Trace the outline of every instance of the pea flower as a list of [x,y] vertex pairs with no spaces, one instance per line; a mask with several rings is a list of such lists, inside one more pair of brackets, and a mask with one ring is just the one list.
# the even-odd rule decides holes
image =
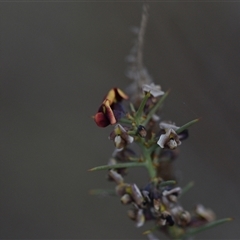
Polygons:
[[114,141],[115,146],[117,150],[118,151],[124,150],[123,149],[125,146],[126,148],[126,145],[133,142],[134,140],[134,138],[128,134],[124,127],[119,124],[117,124],[114,129],[114,131],[110,134],[109,139]]
[[106,127],[111,124],[112,125],[116,123],[119,119],[123,117],[124,111],[122,105],[119,103],[124,99],[128,99],[128,97],[123,91],[118,88],[114,88],[109,91],[97,112],[94,117],[94,119],[96,123],[99,127]]
[[178,136],[176,132],[172,129],[171,128],[167,128],[166,130],[165,128],[165,134],[161,134],[159,139],[157,143],[161,148],[167,148],[174,149],[179,145],[181,144],[181,141],[180,141]]
[[[163,121],[159,123],[160,128],[164,130],[165,129],[173,129],[175,131],[179,129],[181,127],[179,127],[174,124],[176,123]],[[188,132],[188,130],[186,129],[179,134],[178,135],[179,140],[181,141],[187,139],[189,135]]]
[[151,95],[156,98],[157,97],[158,97],[164,94],[164,93],[161,89],[160,85],[156,85],[153,83],[149,84],[150,85],[146,84],[143,84],[142,87],[143,91],[146,92],[150,92]]

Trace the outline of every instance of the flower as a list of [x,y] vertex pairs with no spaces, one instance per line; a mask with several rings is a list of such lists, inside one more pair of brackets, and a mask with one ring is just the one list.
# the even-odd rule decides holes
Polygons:
[[114,124],[122,117],[124,113],[124,111],[121,104],[119,103],[124,99],[128,99],[128,97],[123,91],[118,88],[112,88],[108,93],[99,109],[97,113],[95,114],[94,119],[96,123],[99,127],[106,127],[111,124]]
[[154,97],[158,97],[164,94],[164,93],[161,89],[160,85],[156,85],[153,83],[149,84],[148,86],[148,84],[144,84],[143,83],[142,88],[144,92],[150,92],[150,94]]
[[134,140],[134,138],[128,134],[124,127],[119,124],[117,124],[114,129],[114,131],[110,134],[109,139],[114,141],[115,146],[118,151],[124,150],[122,149],[128,144],[133,142]]
[[171,203],[175,203],[177,202],[177,198],[180,194],[181,193],[181,189],[180,187],[176,187],[172,189],[167,189],[163,190],[162,194],[162,198],[165,205],[167,205],[171,206]]
[[[174,124],[176,123],[163,121],[159,123],[160,128],[164,130],[165,129],[173,129],[175,131],[179,129],[181,127],[179,127]],[[186,128],[185,130],[178,134],[179,141],[180,139],[181,141],[187,139],[189,134],[188,135],[188,131]]]
[[163,121],[159,123],[160,128],[163,129],[169,129],[170,128],[174,130],[175,131],[180,128],[174,124],[176,123]]
[[167,148],[174,149],[179,145],[181,144],[181,140],[180,142],[179,138],[177,134],[173,129],[169,128],[167,129],[165,129],[165,134],[161,134],[159,139],[157,143],[161,148]]

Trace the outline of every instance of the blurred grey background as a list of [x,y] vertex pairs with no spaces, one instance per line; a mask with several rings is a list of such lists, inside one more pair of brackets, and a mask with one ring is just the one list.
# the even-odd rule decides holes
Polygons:
[[[95,114],[104,96],[110,88],[117,86],[123,89],[130,83],[124,74],[127,66],[125,59],[134,43],[134,35],[129,31],[132,26],[139,26],[142,8],[142,2],[19,2],[0,2],[0,149],[0,239],[144,239],[142,232],[152,226],[151,224],[137,230],[125,213],[129,207],[122,207],[117,197],[101,198],[89,195],[88,190],[95,188],[112,188],[115,184],[107,182],[105,178],[106,172],[86,172],[89,168],[105,164],[112,152],[114,146],[108,139],[108,135],[112,128],[98,129],[91,117]],[[171,93],[165,104],[163,120],[172,120],[181,125],[200,116],[202,121],[190,128],[190,138],[182,144],[180,157],[175,164],[181,187],[194,179],[195,186],[181,201],[184,207],[189,210],[194,204],[199,202],[213,209],[219,218],[226,217],[234,217],[234,221],[198,235],[197,239],[239,239],[240,210],[239,206],[240,154],[239,140],[240,132],[239,128],[240,116],[239,104],[240,76],[240,2],[180,2],[150,2],[150,16],[147,28],[144,56],[144,62],[156,83],[160,84],[164,90],[171,88]],[[144,186],[148,179],[147,173],[141,169],[130,171],[128,179]]]

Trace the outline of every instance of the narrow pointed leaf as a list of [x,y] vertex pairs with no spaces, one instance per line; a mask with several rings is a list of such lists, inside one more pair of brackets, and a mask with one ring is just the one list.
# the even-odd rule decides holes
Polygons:
[[133,113],[137,112],[136,111],[134,106],[131,102],[130,104],[130,108]]
[[146,235],[151,233],[157,230],[159,227],[160,226],[156,225],[150,229],[143,232],[144,235]]
[[193,120],[182,126],[178,129],[177,128],[176,132],[178,135],[180,133],[186,129],[188,129],[190,126],[199,121],[199,119],[194,119],[196,120]]
[[159,238],[158,238],[154,235],[152,233],[148,233],[147,236],[149,240],[159,240]]
[[137,125],[141,124],[140,123],[139,121],[141,117],[145,106],[147,101],[151,95],[150,92],[148,92],[143,99],[139,107],[139,108],[136,113],[135,118]]
[[225,219],[221,219],[211,222],[200,227],[188,230],[185,235],[181,238],[182,240],[185,239],[189,238],[189,237],[201,232],[212,228],[227,222],[232,221],[232,218],[223,218]]
[[166,98],[169,94],[170,91],[167,91],[159,100],[156,104],[150,111],[147,116],[147,117],[142,124],[144,126],[146,126],[149,121],[159,108],[163,103]]
[[174,180],[167,180],[169,181],[164,181],[160,183],[160,187],[163,187],[171,185],[175,185],[176,183],[176,181]]
[[128,157],[128,160],[135,162],[139,162],[141,160],[137,157]]
[[192,181],[190,182],[183,188],[182,189],[181,193],[179,197],[179,198],[187,192],[194,186],[194,182]]
[[130,120],[125,117],[123,119],[122,117],[119,121],[120,123],[127,124],[131,124],[132,123],[131,120]]
[[144,163],[131,162],[129,163],[124,163],[112,165],[105,165],[96,167],[88,170],[89,171],[105,170],[113,169],[124,168],[128,168],[137,167],[146,166],[146,164]]
[[127,131],[128,135],[132,136],[136,136],[136,131],[132,130],[134,131],[128,131],[128,133]]
[[92,195],[105,196],[107,195],[112,196],[116,196],[116,193],[114,189],[93,189],[89,191],[89,194]]

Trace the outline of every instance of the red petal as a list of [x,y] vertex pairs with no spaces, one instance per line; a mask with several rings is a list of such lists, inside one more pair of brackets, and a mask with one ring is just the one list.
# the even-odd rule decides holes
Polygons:
[[94,116],[94,120],[99,127],[108,127],[106,126],[110,125],[110,121],[108,119],[104,114],[105,113],[99,112]]

